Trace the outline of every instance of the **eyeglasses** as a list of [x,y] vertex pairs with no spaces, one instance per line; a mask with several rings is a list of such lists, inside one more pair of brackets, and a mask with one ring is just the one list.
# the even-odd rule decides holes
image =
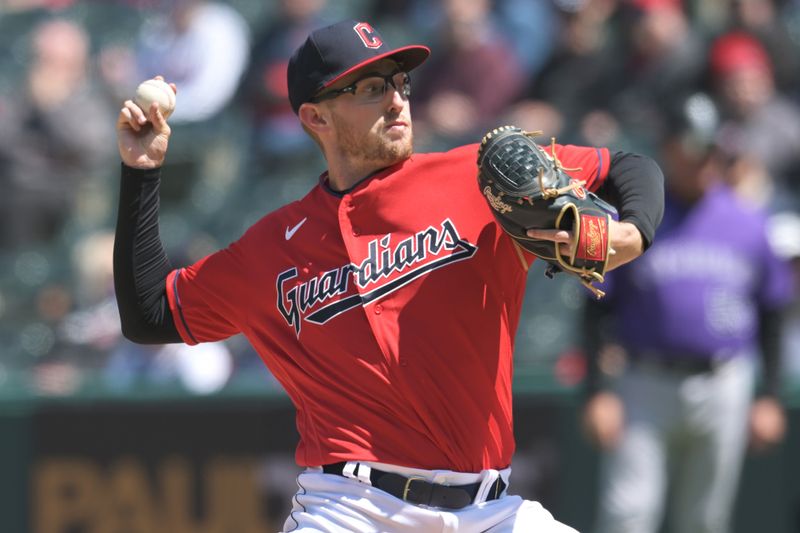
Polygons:
[[383,99],[390,84],[404,98],[408,98],[411,93],[410,77],[408,73],[400,71],[387,75],[382,75],[378,73],[371,73],[366,76],[343,88],[327,92],[312,98],[311,102],[316,103],[321,101],[335,98],[343,94],[349,93],[353,95],[355,102],[361,104],[377,103]]

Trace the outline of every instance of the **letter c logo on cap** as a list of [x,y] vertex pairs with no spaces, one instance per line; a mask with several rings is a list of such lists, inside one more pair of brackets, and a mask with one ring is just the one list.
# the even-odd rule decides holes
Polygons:
[[382,46],[383,42],[371,25],[365,22],[361,22],[354,26],[354,30],[366,47],[373,49],[376,49]]

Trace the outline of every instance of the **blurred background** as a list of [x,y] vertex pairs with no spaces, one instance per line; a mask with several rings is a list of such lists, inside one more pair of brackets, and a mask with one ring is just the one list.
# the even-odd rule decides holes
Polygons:
[[[114,127],[117,111],[139,82],[158,74],[179,86],[171,146],[163,178],[161,232],[174,265],[190,263],[231,242],[262,215],[305,194],[325,167],[316,147],[301,129],[288,104],[285,75],[288,57],[313,28],[345,18],[368,19],[393,46],[414,42],[431,46],[432,58],[414,73],[412,101],[417,151],[441,150],[478,141],[487,129],[508,123],[556,137],[560,143],[596,145],[643,153],[662,161],[676,112],[702,125],[703,139],[686,138],[687,150],[710,143],[726,156],[725,180],[745,202],[768,213],[770,246],[800,274],[800,1],[791,0],[0,0],[0,429],[0,532],[249,532],[278,530],[296,490],[292,406],[243,338],[201,346],[137,346],[122,338],[113,292],[112,251],[119,173]],[[560,519],[582,530],[589,527],[595,503],[596,455],[580,433],[578,408],[587,365],[579,325],[588,293],[571,279],[546,279],[538,266],[531,274],[515,355],[519,449],[515,462],[516,492],[543,501]],[[800,532],[800,459],[788,451],[800,445],[800,300],[795,293],[783,341],[781,392],[789,413],[789,431],[782,447],[747,459],[736,509],[736,532]]]

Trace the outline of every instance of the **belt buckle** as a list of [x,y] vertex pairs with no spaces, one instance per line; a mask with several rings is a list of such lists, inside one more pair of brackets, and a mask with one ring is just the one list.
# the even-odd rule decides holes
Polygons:
[[402,500],[408,501],[407,496],[410,490],[410,484],[414,481],[426,481],[425,478],[418,476],[410,476],[406,481],[404,487],[402,495]]

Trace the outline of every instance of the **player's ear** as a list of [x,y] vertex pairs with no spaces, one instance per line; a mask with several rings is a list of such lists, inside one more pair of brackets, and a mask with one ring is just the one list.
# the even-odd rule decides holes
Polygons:
[[312,103],[303,103],[298,110],[298,116],[301,122],[306,128],[319,135],[330,129],[331,125],[331,122],[324,109],[320,105]]

